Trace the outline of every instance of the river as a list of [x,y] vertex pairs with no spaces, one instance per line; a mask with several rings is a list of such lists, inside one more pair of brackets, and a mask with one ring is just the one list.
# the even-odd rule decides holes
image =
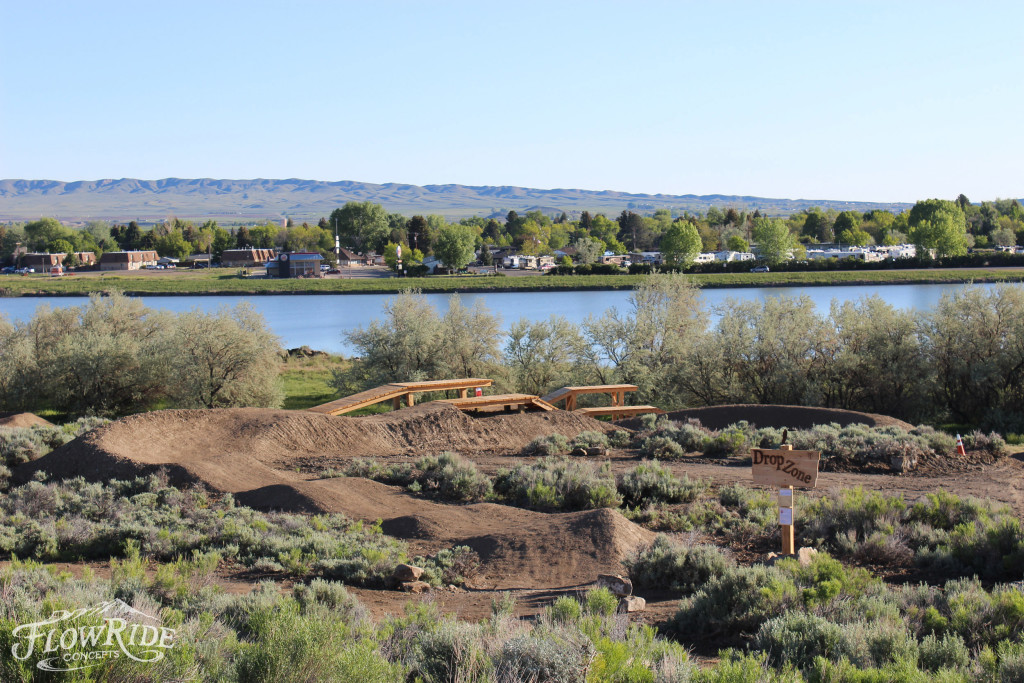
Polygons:
[[[282,345],[289,348],[305,345],[334,353],[352,353],[343,337],[344,333],[365,325],[382,315],[384,302],[393,294],[340,294],[336,295],[174,296],[142,297],[150,307],[176,312],[197,308],[206,312],[247,300],[262,314],[273,331],[281,337]],[[762,300],[768,297],[808,295],[820,312],[827,315],[833,300],[846,301],[877,294],[894,306],[903,309],[929,310],[946,294],[965,286],[960,284],[917,284],[913,285],[881,285],[708,289],[701,292],[702,300],[713,310],[733,300]],[[469,306],[481,299],[492,312],[500,313],[505,324],[524,317],[531,320],[540,320],[558,314],[577,324],[590,315],[599,315],[611,307],[628,308],[629,291],[563,291],[558,292],[508,292],[459,294],[463,304]],[[16,298],[0,298],[0,314],[14,320],[28,320],[39,305],[62,307],[83,304],[84,297],[20,297]],[[442,313],[447,309],[448,294],[426,294],[426,298]],[[995,285],[978,285],[987,288]]]

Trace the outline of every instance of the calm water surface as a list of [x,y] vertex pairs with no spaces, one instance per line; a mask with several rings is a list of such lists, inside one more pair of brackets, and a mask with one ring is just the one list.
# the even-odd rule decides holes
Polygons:
[[[151,307],[176,312],[198,309],[208,312],[246,300],[259,311],[287,349],[308,344],[312,348],[338,353],[352,353],[343,337],[344,333],[365,325],[382,315],[384,302],[393,295],[367,294],[339,294],[332,295],[186,296],[165,296],[143,297],[145,304]],[[903,309],[930,310],[944,294],[962,288],[959,284],[939,285],[892,285],[711,289],[701,291],[701,299],[712,308],[728,305],[729,300],[748,301],[771,297],[808,295],[821,313],[827,314],[833,300],[846,301],[877,294],[894,306]],[[611,307],[628,308],[629,291],[570,291],[566,292],[510,292],[458,295],[465,306],[472,306],[479,298],[493,312],[500,313],[505,325],[523,317],[535,321],[557,314],[579,324],[589,315],[599,315]],[[82,305],[85,297],[23,297],[19,298],[0,298],[0,314],[14,320],[28,320],[41,304],[56,307]],[[426,298],[442,313],[447,309],[449,294],[427,294]]]

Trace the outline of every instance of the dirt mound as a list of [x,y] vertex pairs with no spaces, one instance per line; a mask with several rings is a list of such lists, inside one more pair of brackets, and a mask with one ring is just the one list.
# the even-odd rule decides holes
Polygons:
[[23,428],[35,426],[54,426],[52,423],[32,413],[27,412],[21,413],[15,413],[8,412],[4,413],[0,413],[0,427],[17,428]]
[[357,519],[380,520],[386,533],[415,541],[416,550],[430,551],[454,545],[468,545],[479,553],[485,565],[476,585],[489,588],[562,587],[592,582],[598,572],[621,571],[621,560],[640,545],[651,542],[652,535],[611,510],[548,514],[491,504],[448,505],[417,498],[400,489],[360,478],[312,479],[296,471],[296,464],[310,459],[499,449],[516,453],[537,436],[558,433],[572,437],[585,430],[607,431],[608,425],[586,417],[564,412],[512,414],[475,419],[447,404],[436,403],[366,418],[336,417],[307,412],[248,409],[161,411],[129,417],[101,427],[16,470],[16,481],[27,481],[39,469],[56,478],[82,476],[92,480],[132,477],[164,467],[175,484],[201,483],[214,490],[232,493],[241,504],[257,508],[307,512],[340,512]]
[[[805,429],[821,424],[837,423],[844,427],[850,424],[864,424],[871,427],[896,426],[908,430],[913,429],[913,425],[888,416],[845,410],[798,406],[745,404],[732,404],[679,410],[665,414],[671,420],[684,421],[691,418],[700,420],[702,425],[711,429],[721,429],[731,424],[744,420],[758,427],[787,427],[793,429]],[[633,429],[641,428],[641,422],[637,417],[617,423],[621,426]]]

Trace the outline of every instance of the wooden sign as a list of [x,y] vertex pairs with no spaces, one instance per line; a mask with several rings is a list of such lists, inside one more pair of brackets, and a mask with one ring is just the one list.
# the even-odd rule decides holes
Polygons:
[[790,486],[800,488],[815,488],[821,452],[815,451],[752,449],[753,484],[780,487]]

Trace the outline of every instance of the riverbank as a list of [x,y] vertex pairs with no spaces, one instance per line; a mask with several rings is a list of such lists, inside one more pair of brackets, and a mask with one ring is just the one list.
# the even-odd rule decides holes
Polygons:
[[[120,291],[129,295],[250,295],[273,294],[383,294],[414,288],[433,293],[459,292],[469,293],[632,289],[647,276],[639,275],[544,275],[511,277],[481,276],[438,276],[422,278],[285,279],[268,279],[241,276],[216,270],[206,270],[195,272],[151,272],[108,274],[91,273],[64,277],[0,275],[0,296],[82,296],[96,292]],[[973,268],[905,270],[694,274],[687,276],[700,288],[786,287],[845,285],[916,284],[951,284],[971,282],[1024,282],[1024,268]]]

